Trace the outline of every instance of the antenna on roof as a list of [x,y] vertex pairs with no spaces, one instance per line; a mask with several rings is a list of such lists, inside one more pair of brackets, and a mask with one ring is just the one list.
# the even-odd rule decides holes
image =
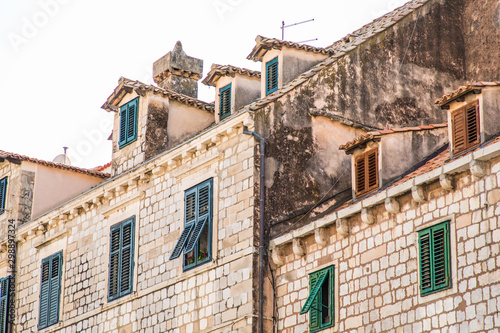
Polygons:
[[[282,21],[282,24],[281,29],[282,31],[282,40],[284,40],[284,29],[290,27],[298,25],[309,22],[314,21],[314,19],[309,19],[311,20],[308,20],[300,22],[287,25],[286,26],[284,21]],[[310,39],[312,40],[307,40],[310,41],[315,39]],[[317,41],[317,38],[316,39]]]

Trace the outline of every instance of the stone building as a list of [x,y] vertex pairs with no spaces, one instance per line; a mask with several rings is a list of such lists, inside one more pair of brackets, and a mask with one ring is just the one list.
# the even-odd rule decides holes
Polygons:
[[[500,56],[500,4],[495,0],[414,0],[324,48],[258,36],[248,59],[262,63],[260,72],[230,65],[213,65],[203,83],[216,88],[215,104],[197,99],[198,81],[202,78],[203,61],[185,54],[180,43],[153,65],[154,86],[122,77],[101,108],[114,113],[113,146],[110,174],[37,160],[9,153],[0,153],[0,279],[0,331],[25,332],[242,332],[430,331],[434,330],[495,331],[500,327],[498,219],[500,157],[496,116],[500,109]],[[12,248],[16,248],[16,268],[11,270]],[[469,80],[475,82],[452,91]]]

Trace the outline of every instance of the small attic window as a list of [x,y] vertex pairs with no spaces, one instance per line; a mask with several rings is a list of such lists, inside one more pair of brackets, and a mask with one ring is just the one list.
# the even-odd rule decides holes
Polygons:
[[230,115],[231,111],[231,84],[229,84],[225,86],[221,88],[220,87],[219,94],[220,99],[219,102],[219,115],[221,120]]
[[122,148],[132,142],[136,141],[137,137],[137,126],[138,104],[138,98],[135,99],[120,107],[120,124],[119,143],[119,147]]
[[359,155],[355,158],[355,163],[354,167],[355,171],[355,191],[356,197],[358,197],[374,190],[379,187],[378,165],[378,148],[374,148],[363,153]]
[[268,95],[278,89],[278,57],[277,57],[272,60],[266,63],[266,95]]
[[479,118],[479,106],[477,100],[456,110],[451,113],[452,138],[453,146],[453,155],[457,154],[470,148],[475,146],[480,143]]

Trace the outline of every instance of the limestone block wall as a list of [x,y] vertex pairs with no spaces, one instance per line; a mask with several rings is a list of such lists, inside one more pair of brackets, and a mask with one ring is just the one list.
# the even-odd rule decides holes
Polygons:
[[[446,191],[436,183],[426,185],[426,203],[415,203],[409,193],[397,198],[401,208],[398,214],[389,214],[382,205],[373,208],[376,223],[369,225],[362,223],[358,213],[347,220],[350,226],[350,236],[341,236],[333,226],[327,229],[327,246],[319,247],[312,235],[302,239],[306,254],[300,257],[293,253],[291,244],[284,248],[284,265],[276,269],[279,327],[279,332],[308,332],[308,315],[299,314],[309,294],[309,273],[331,265],[335,266],[335,327],[321,332],[428,332],[432,331],[469,332],[497,332],[500,327],[500,318],[498,312],[500,305],[500,193],[500,157],[487,163],[487,175],[478,179],[467,171],[454,176],[455,190]],[[450,220],[451,288],[426,296],[421,296],[419,288],[418,230],[446,220]]]
[[[37,331],[39,304],[40,266],[42,259],[58,251],[63,251],[62,288],[59,318],[59,323],[41,331],[46,332],[211,332],[251,332],[255,321],[253,310],[253,287],[256,276],[253,266],[257,252],[254,248],[254,138],[243,134],[241,127],[229,135],[214,136],[213,144],[194,153],[184,152],[182,161],[162,172],[148,173],[142,179],[131,172],[95,188],[95,192],[115,193],[97,200],[81,199],[82,203],[67,203],[76,207],[59,222],[35,233],[30,233],[19,245],[15,332],[28,332]],[[181,258],[169,260],[170,255],[184,227],[184,191],[210,178],[213,178],[213,208],[212,261],[183,273]],[[133,293],[108,302],[110,226],[135,216]],[[44,224],[46,216],[28,223]]]

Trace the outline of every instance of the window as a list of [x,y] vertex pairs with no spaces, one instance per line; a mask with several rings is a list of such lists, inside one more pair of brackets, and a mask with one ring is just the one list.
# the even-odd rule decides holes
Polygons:
[[0,333],[6,333],[10,331],[8,329],[10,310],[10,298],[9,300],[10,292],[10,277],[6,277],[1,279],[0,280]]
[[266,95],[268,95],[278,89],[278,57],[277,57],[272,60],[266,63]]
[[219,90],[220,100],[219,107],[220,105],[220,112],[219,114],[221,120],[231,114],[231,84],[229,84]]
[[359,155],[355,159],[355,193],[357,197],[378,188],[379,184],[378,173],[378,148],[375,148]]
[[316,332],[335,325],[334,315],[334,266],[330,266],[319,271],[309,274],[309,283],[310,293],[300,313],[301,314],[309,313],[309,324],[310,332]]
[[459,153],[480,143],[479,118],[479,107],[477,100],[464,106],[451,113],[452,130],[453,154]]
[[135,216],[112,226],[110,230],[110,249],[109,272],[109,278],[108,301],[116,299],[131,293],[132,291],[132,287],[134,259],[134,228]]
[[38,329],[42,329],[58,323],[59,319],[59,312],[62,268],[62,252],[59,252],[42,260],[41,269],[41,277],[39,313],[39,320]]
[[121,148],[133,142],[137,139],[137,118],[138,102],[139,98],[137,98],[124,105],[120,109],[120,124],[119,143],[119,147]]
[[185,226],[169,259],[175,259],[184,251],[183,263],[184,271],[210,261],[211,259],[211,244],[212,222],[212,179],[210,179],[190,189],[185,192]]
[[0,214],[2,214],[5,212],[6,204],[7,186],[7,177],[4,177],[4,178],[0,180]]
[[449,233],[449,221],[447,221],[422,230],[418,232],[419,240],[420,268],[420,289],[422,297],[423,296],[452,287],[451,286],[450,265]]

